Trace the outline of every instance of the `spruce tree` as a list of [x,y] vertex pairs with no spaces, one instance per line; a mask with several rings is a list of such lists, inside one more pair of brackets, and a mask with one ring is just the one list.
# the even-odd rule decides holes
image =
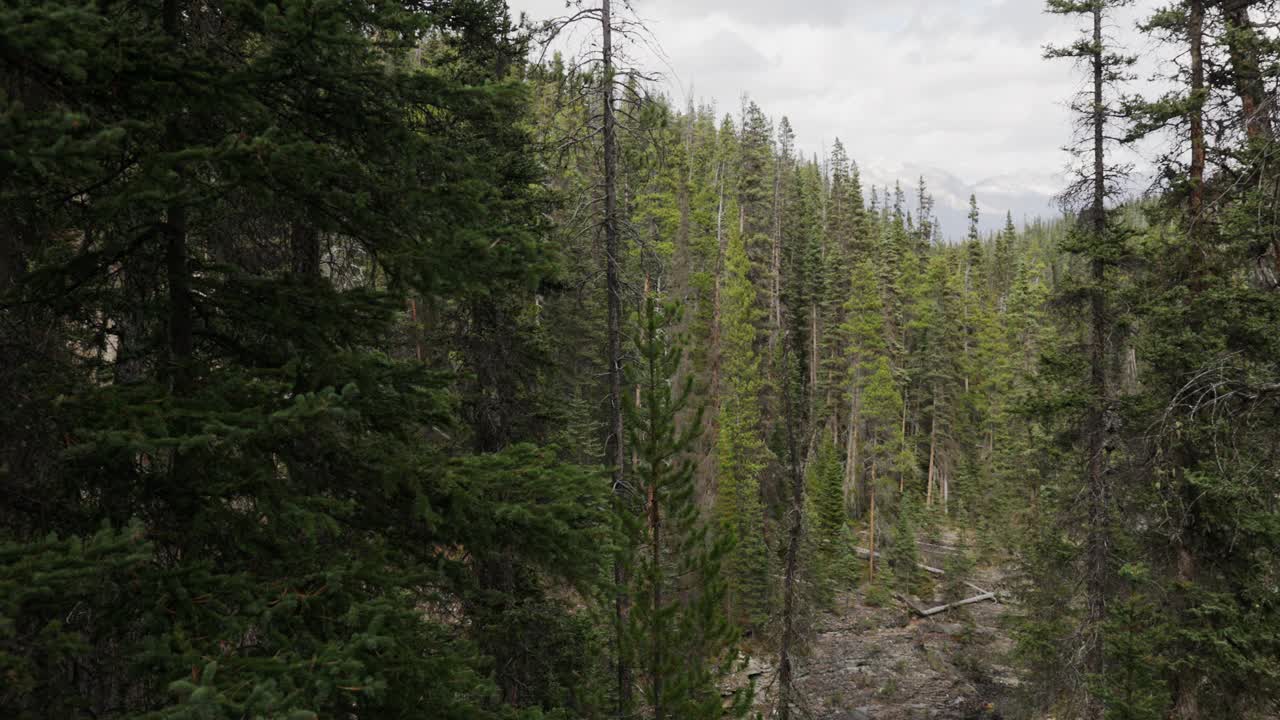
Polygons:
[[837,592],[847,589],[856,578],[853,550],[853,540],[843,493],[844,475],[838,447],[825,435],[818,448],[816,459],[809,466],[808,488],[809,539],[811,550],[811,573],[818,587],[818,601],[826,606],[832,603]]
[[759,628],[767,619],[772,597],[771,562],[765,535],[765,512],[761,491],[761,477],[772,456],[763,439],[760,399],[764,381],[756,348],[757,331],[756,322],[763,313],[750,274],[751,266],[741,234],[731,228],[728,239],[720,332],[722,347],[722,390],[719,413],[717,510],[722,532],[730,534],[736,541],[729,558],[729,602],[733,617],[748,628]]
[[642,702],[651,718],[715,718],[744,715],[750,703],[750,692],[736,691],[726,711],[719,684],[736,669],[738,631],[724,613],[727,586],[721,563],[732,550],[732,536],[710,537],[696,502],[693,464],[689,456],[702,425],[698,411],[681,428],[679,420],[695,398],[693,377],[676,387],[672,384],[682,362],[682,342],[670,334],[680,312],[677,307],[660,308],[651,296],[640,319],[636,364],[631,379],[641,390],[628,407],[628,425],[637,462],[632,465],[633,484],[644,499],[644,513],[621,512],[619,519],[628,539],[630,613],[627,635],[632,666],[638,670]]
[[17,222],[22,263],[0,302],[22,310],[20,323],[4,323],[3,367],[43,391],[5,403],[3,427],[38,427],[57,444],[22,448],[24,432],[2,434],[6,496],[32,498],[5,508],[3,577],[4,593],[0,663],[18,691],[0,690],[0,713],[8,717],[406,717],[429,705],[437,718],[503,715],[483,643],[492,617],[461,625],[444,617],[483,602],[479,570],[495,557],[514,558],[537,580],[586,586],[599,570],[601,482],[595,472],[561,461],[552,449],[521,443],[472,453],[450,374],[420,362],[402,313],[413,293],[458,303],[511,286],[535,286],[553,262],[539,238],[538,168],[528,153],[523,92],[505,73],[520,56],[504,13],[489,3],[418,7],[295,3],[217,8],[176,0],[156,5],[29,3],[4,11],[0,43],[31,59],[6,69],[5,124],[4,223]]
[[1132,60],[1115,52],[1103,30],[1109,13],[1127,0],[1047,0],[1048,12],[1081,17],[1084,27],[1074,45],[1046,50],[1047,57],[1083,61],[1088,67],[1091,87],[1074,106],[1089,134],[1081,140],[1081,154],[1088,156],[1068,194],[1082,210],[1072,248],[1089,264],[1089,274],[1076,295],[1089,305],[1089,362],[1084,410],[1077,419],[1085,440],[1079,452],[1085,458],[1088,505],[1082,567],[1086,584],[1084,601],[1087,609],[1082,637],[1085,658],[1084,677],[1081,684],[1083,715],[1087,720],[1098,720],[1106,715],[1101,686],[1107,673],[1106,648],[1107,603],[1111,590],[1112,459],[1114,424],[1114,399],[1109,368],[1113,317],[1110,300],[1113,283],[1107,271],[1123,256],[1124,232],[1118,232],[1107,204],[1115,189],[1116,168],[1107,166],[1108,126],[1113,117],[1114,84],[1123,78]]
[[876,537],[888,524],[885,519],[885,510],[893,508],[893,491],[897,485],[893,473],[901,471],[901,456],[902,436],[900,422],[902,407],[901,398],[886,357],[880,357],[862,384],[862,403],[867,432],[866,452],[870,469],[868,511],[869,548],[872,552],[868,566],[868,577],[873,583],[876,577]]

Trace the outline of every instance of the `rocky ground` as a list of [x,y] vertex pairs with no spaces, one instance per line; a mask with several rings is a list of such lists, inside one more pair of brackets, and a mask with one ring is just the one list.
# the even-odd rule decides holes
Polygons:
[[[803,701],[803,716],[817,720],[991,720],[1018,715],[1011,712],[1016,700],[1017,674],[1006,665],[1012,644],[1004,621],[1009,610],[1005,596],[1001,603],[984,601],[922,619],[898,598],[880,607],[868,607],[860,590],[838,600],[836,611],[819,613],[815,619],[809,649],[798,668],[797,686]],[[773,668],[764,662],[754,661],[748,672],[756,677],[759,707],[767,718]],[[1003,589],[1000,573],[994,569],[977,570],[970,579],[976,586],[999,593]],[[921,546],[926,564],[941,564],[936,550]],[[941,604],[940,600],[926,598],[916,600],[917,606],[928,607]]]

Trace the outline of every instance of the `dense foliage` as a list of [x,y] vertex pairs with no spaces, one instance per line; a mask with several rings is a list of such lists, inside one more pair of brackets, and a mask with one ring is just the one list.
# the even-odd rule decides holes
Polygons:
[[[1027,705],[1065,718],[1268,718],[1280,696],[1280,367],[1280,251],[1270,102],[1279,59],[1273,3],[1176,0],[1143,27],[1177,53],[1166,96],[1140,99],[1124,89],[1130,60],[1099,31],[1120,0],[1050,0],[1048,10],[1084,21],[1082,40],[1048,54],[1082,61],[1099,83],[1081,102],[1085,164],[1064,216],[980,233],[980,198],[971,198],[968,228],[940,228],[927,186],[868,187],[839,139],[821,161],[800,156],[791,124],[746,99],[734,110],[675,105],[606,54],[536,61],[499,0],[447,0],[409,5],[25,0],[0,8],[0,716],[19,718],[595,717],[708,718],[745,715],[755,690],[742,676],[747,654],[780,655],[779,717],[797,703],[789,687],[813,614],[851,602],[963,594],[975,562],[1018,569],[1016,662],[1026,675]],[[1143,201],[1118,202],[1110,140],[1165,143],[1158,187]],[[939,587],[921,567],[917,538],[948,533],[958,548]],[[579,15],[613,28],[607,2]]]

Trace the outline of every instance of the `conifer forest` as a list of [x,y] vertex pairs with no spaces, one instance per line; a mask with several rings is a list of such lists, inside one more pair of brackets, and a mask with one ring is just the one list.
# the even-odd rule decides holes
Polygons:
[[[1049,142],[1063,179],[1039,215],[994,209],[978,195],[945,200],[922,174],[875,182],[854,152],[877,138],[808,136],[787,104],[683,93],[635,49],[661,45],[664,28],[645,25],[645,0],[572,0],[547,19],[494,0],[6,0],[0,7],[0,718],[19,720],[824,720],[1267,720],[1280,716],[1280,2],[1267,0],[1007,0],[1066,39],[1035,48],[1037,69],[1062,75],[1078,92],[1057,99],[1072,125]],[[879,68],[810,67],[810,74],[870,76]]]

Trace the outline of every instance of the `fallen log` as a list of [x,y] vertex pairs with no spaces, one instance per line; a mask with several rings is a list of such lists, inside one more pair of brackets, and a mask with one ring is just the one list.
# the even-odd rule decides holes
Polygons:
[[992,592],[988,592],[952,603],[942,605],[926,609],[920,608],[909,602],[908,605],[922,617],[928,617],[942,613],[952,609],[971,604],[988,600],[996,601],[996,594]]
[[994,601],[998,604],[1002,604],[1001,595],[1000,591],[990,591],[964,580],[963,584],[981,594],[989,594],[994,595]]

